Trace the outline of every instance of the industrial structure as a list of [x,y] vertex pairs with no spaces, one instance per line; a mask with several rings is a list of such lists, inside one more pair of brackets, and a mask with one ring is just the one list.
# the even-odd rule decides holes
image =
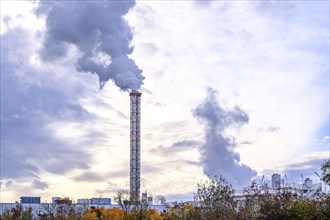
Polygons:
[[153,205],[153,198],[152,196],[148,196],[147,192],[143,192],[145,193],[142,193],[142,196],[141,203],[145,205]]
[[272,188],[275,189],[280,189],[281,187],[281,178],[280,174],[274,173],[272,176]]
[[[119,204],[113,204],[111,198],[89,198],[79,199],[75,202],[67,197],[52,197],[51,202],[41,202],[41,196],[21,196],[20,199],[20,204],[23,210],[27,210],[31,209],[32,214],[34,219],[39,219],[39,216],[41,216],[50,214],[50,211],[54,211],[55,209],[62,210],[69,210],[65,208],[70,208],[71,211],[81,212],[82,210],[83,212],[94,207],[103,207],[109,209],[117,208],[121,209],[123,207]],[[164,204],[153,204],[153,196],[149,196],[148,197],[146,193],[142,194],[147,198],[148,205],[148,209],[155,209],[162,213],[166,208]],[[10,212],[12,210],[17,206],[18,202],[4,203],[0,202],[0,215],[6,212]]]
[[280,174],[274,173],[271,180],[271,186],[263,181],[260,184],[254,181],[250,187],[243,190],[235,190],[234,198],[239,201],[243,201],[248,195],[248,197],[260,195],[268,196],[277,194],[285,191],[290,192],[300,198],[309,199],[315,199],[322,191],[322,186],[321,182],[317,183],[313,183],[313,182],[310,178],[306,178],[302,183],[285,183]]
[[140,146],[140,127],[141,105],[141,93],[133,89],[130,94],[130,199],[132,203],[138,203],[140,200]]

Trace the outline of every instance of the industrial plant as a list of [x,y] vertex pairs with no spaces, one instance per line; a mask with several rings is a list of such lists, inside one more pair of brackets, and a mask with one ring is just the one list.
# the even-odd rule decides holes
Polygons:
[[[260,183],[252,182],[251,187],[245,190],[236,190],[234,193],[234,199],[239,202],[243,202],[246,198],[254,195],[257,189],[259,195],[268,195],[275,194],[284,190],[289,191],[294,194],[295,194],[300,198],[313,200],[313,199],[317,198],[318,194],[322,192],[322,183],[314,183],[311,179],[307,178],[301,183],[285,183],[285,179],[280,177],[282,175],[274,173],[271,178],[271,185],[262,179]],[[57,205],[69,205],[74,207],[77,209],[87,209],[93,207],[102,207],[110,209],[115,208],[122,208],[120,204],[112,203],[112,199],[108,197],[90,198],[81,198],[74,201],[68,198],[52,197],[51,202],[40,202],[42,201],[41,197],[35,196],[21,196],[19,202],[26,208],[32,208],[36,215],[42,214],[45,208],[45,207]],[[147,206],[150,209],[155,209],[161,212],[165,210],[168,210],[173,207],[188,204],[196,206],[200,205],[195,201],[173,201],[167,202],[164,196],[160,195],[153,197],[143,192],[140,202]],[[16,203],[0,203],[0,215],[6,210],[14,208]]]
[[255,182],[257,181],[252,181],[251,187],[244,190],[239,190],[235,191],[234,197],[239,200],[241,199],[245,199],[246,195],[254,195],[257,190],[260,195],[275,194],[282,191],[286,191],[296,195],[300,198],[309,199],[315,199],[322,191],[322,186],[321,182],[315,183],[310,178],[306,178],[302,183],[288,183],[286,180],[286,176],[284,173],[284,179],[279,173],[274,173],[271,177],[271,185],[269,185],[267,181],[264,181],[264,175],[262,178],[260,183]]
[[[147,194],[146,192],[141,195],[141,144],[141,97],[142,93],[133,89],[130,94],[130,167],[129,165],[130,174],[129,178],[130,182],[129,199],[128,203],[134,206],[144,204],[149,208],[158,210],[160,212],[182,204],[191,204],[198,206],[199,204],[194,201],[185,201],[181,203],[175,202],[166,202],[166,198],[164,196],[160,195],[153,197]],[[282,190],[288,190],[296,194],[302,198],[312,199],[318,195],[322,190],[322,183],[313,183],[312,179],[306,178],[301,184],[295,183],[288,183],[285,176],[283,179],[280,174],[274,173],[271,177],[271,185],[264,181],[264,175],[260,183],[252,182],[252,186],[246,190],[237,190],[234,194],[234,199],[238,201],[244,201],[247,195],[253,195],[256,189],[259,190],[259,194],[275,194]],[[41,197],[35,196],[22,196],[19,203],[26,208],[32,208],[37,215],[43,214],[43,207],[48,206],[52,204],[57,205],[72,205],[76,208],[89,208],[93,207],[118,208],[123,208],[118,204],[113,204],[111,197],[89,198],[83,198],[73,201],[68,198],[52,197],[51,202],[42,203]],[[16,203],[0,203],[0,214],[9,209],[15,207]]]

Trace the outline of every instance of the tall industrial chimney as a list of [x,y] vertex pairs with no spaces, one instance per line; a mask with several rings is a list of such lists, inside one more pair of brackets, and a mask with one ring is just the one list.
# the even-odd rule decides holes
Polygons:
[[133,89],[130,94],[130,198],[131,202],[135,203],[139,203],[140,193],[140,113],[141,93]]

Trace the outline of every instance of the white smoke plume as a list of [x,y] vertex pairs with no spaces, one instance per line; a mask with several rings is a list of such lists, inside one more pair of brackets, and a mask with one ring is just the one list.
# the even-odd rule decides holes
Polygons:
[[195,117],[205,125],[204,132],[205,130],[205,141],[200,150],[201,156],[200,161],[203,167],[204,174],[211,176],[220,175],[224,177],[235,186],[243,186],[249,183],[252,177],[256,175],[256,172],[246,165],[240,163],[240,155],[233,151],[237,144],[235,138],[225,134],[226,129],[235,126],[240,126],[249,122],[249,118],[247,114],[236,105],[233,110],[229,111],[225,110],[218,102],[218,93],[209,87],[208,92],[208,96],[203,103],[198,106],[193,112]]
[[131,46],[132,34],[131,28],[124,17],[135,4],[135,0],[115,1],[110,1],[106,0],[100,1],[86,1],[72,0],[68,1],[58,0],[51,1],[41,0],[36,11],[38,15],[45,16],[46,20],[46,32],[41,53],[43,60],[50,61],[67,55],[70,46],[75,45],[82,54],[77,63],[77,70],[97,74],[99,78],[100,88],[102,88],[108,80],[112,80],[121,90],[135,90],[139,89],[144,78],[141,71],[132,59],[127,56],[133,52],[133,47]]

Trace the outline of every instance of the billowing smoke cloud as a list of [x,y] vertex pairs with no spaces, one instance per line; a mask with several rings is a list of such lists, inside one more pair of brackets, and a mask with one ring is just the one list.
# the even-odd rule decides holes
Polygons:
[[246,165],[240,163],[240,157],[238,153],[234,152],[234,149],[237,144],[234,137],[226,136],[225,132],[227,128],[234,126],[239,126],[249,122],[249,118],[247,114],[236,105],[233,110],[229,111],[222,108],[218,102],[218,93],[209,87],[208,92],[208,96],[202,105],[201,103],[193,112],[195,117],[205,124],[205,142],[200,149],[201,153],[201,163],[203,167],[204,174],[212,176],[221,175],[234,185],[243,185],[248,184],[251,178],[257,174],[256,172]]
[[141,71],[132,59],[127,56],[133,52],[133,47],[131,46],[132,34],[131,29],[124,17],[135,4],[135,0],[115,1],[80,1],[76,0],[68,1],[48,1],[41,0],[35,13],[46,16],[46,34],[41,51],[41,55],[44,60],[50,61],[67,55],[73,44],[82,54],[77,63],[77,71],[97,73],[101,89],[107,81],[111,79],[121,90],[139,89],[144,78]]

